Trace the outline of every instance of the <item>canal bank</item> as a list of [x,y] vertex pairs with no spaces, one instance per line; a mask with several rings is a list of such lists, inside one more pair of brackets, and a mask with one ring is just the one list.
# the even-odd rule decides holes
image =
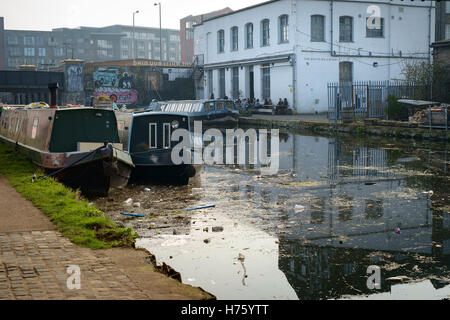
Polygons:
[[399,138],[407,138],[419,140],[442,141],[450,141],[450,131],[421,128],[405,122],[370,119],[363,121],[346,124],[340,123],[336,125],[328,120],[326,114],[320,114],[318,115],[275,116],[271,115],[254,115],[250,117],[241,117],[239,121],[240,126],[291,130],[298,131],[306,131],[318,134],[330,134],[339,133],[362,136],[366,135]]

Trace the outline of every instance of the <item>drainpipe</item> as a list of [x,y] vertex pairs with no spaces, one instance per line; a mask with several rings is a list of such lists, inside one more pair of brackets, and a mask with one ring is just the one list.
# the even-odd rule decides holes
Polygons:
[[334,23],[333,19],[334,11],[334,0],[331,0],[330,4],[331,16],[330,22],[331,24],[331,42],[330,40],[331,45],[330,52],[332,57],[334,55],[333,50],[334,48],[333,43],[334,31],[334,27],[333,23]]
[[[428,42],[428,51],[429,49],[428,55],[428,59],[430,67],[431,67],[432,61],[431,54],[432,56],[431,47],[432,42],[431,38],[432,18],[432,10],[433,2],[430,2],[429,13],[429,23]],[[434,74],[430,73],[430,101],[434,100],[433,99],[433,75]]]
[[297,71],[296,73],[297,66],[296,59],[296,55],[295,53],[291,55],[291,63],[293,70],[292,81],[293,99],[293,103],[297,111],[298,111],[298,108],[296,100],[296,95],[297,77]]

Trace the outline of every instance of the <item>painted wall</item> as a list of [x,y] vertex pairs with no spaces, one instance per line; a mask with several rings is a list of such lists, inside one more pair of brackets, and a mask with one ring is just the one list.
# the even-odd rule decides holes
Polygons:
[[[289,54],[295,55],[296,64],[291,63],[290,67],[283,63],[271,64],[271,92],[273,101],[286,97],[299,113],[324,112],[328,110],[328,100],[327,83],[339,81],[339,63],[346,61],[353,63],[353,80],[357,81],[402,79],[402,68],[406,61],[412,61],[407,57],[424,58],[416,61],[429,61],[429,47],[434,38],[435,10],[431,9],[431,23],[429,19],[430,10],[428,2],[405,2],[398,0],[388,1],[384,0],[362,1],[333,1],[333,29],[331,25],[331,1],[319,0],[280,0],[205,22],[194,28],[195,50],[196,55],[204,54],[206,70],[212,63],[226,65],[232,62]],[[381,16],[385,21],[383,38],[366,38],[366,18],[370,16],[368,10],[370,5],[377,5],[380,10]],[[325,42],[311,42],[311,15],[319,14],[325,16]],[[339,42],[339,16],[353,16],[353,42]],[[279,44],[278,18],[283,14],[289,15],[289,43]],[[270,46],[260,47],[261,34],[260,23],[264,19],[270,19]],[[254,49],[245,49],[245,26],[248,22],[254,24]],[[256,98],[262,99],[261,62],[255,64],[255,92]],[[230,29],[236,25],[239,29],[239,50],[232,52],[230,48],[231,38]],[[217,32],[222,29],[225,31],[225,53],[218,53],[217,40]],[[206,72],[204,82],[206,96],[210,91]],[[214,94],[218,93],[218,74],[214,81]],[[247,83],[240,81],[241,90],[246,93]],[[226,80],[227,94],[231,91],[231,82]],[[332,51],[330,43],[334,43]],[[294,83],[294,73],[297,81]]]
[[162,100],[173,100],[192,99],[194,95],[193,81],[191,77],[191,68],[163,68],[152,66],[139,66],[113,65],[109,66],[106,64],[98,65],[94,63],[85,64],[84,81],[84,85],[86,92],[86,98],[95,97],[105,95],[109,97],[114,96],[117,98],[117,104],[122,105],[122,104],[133,107],[148,106],[153,99]]

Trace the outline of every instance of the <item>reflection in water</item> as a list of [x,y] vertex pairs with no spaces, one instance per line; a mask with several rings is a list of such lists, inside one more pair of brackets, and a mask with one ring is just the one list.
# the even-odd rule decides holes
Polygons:
[[[367,289],[367,268],[373,264],[382,268],[382,292],[390,292],[392,283],[386,280],[391,277],[406,276],[412,280],[449,278],[450,228],[447,152],[393,144],[383,148],[369,142],[292,135],[280,135],[280,173],[275,176],[260,177],[256,166],[232,167],[218,166],[206,167],[202,177],[203,192],[198,204],[215,202],[217,206],[213,212],[202,212],[191,218],[191,237],[202,237],[199,224],[210,218],[219,223],[222,216],[227,225],[252,226],[244,233],[227,226],[221,237],[222,245],[212,241],[206,251],[198,250],[197,244],[188,245],[186,240],[182,250],[195,253],[195,261],[186,256],[167,262],[183,274],[183,269],[193,277],[194,269],[201,270],[206,260],[211,269],[222,270],[228,266],[223,259],[228,249],[230,256],[236,257],[236,250],[250,247],[245,259],[244,288],[231,281],[217,277],[214,286],[210,286],[211,279],[201,280],[202,274],[197,274],[196,284],[217,295],[219,299],[262,298],[273,299],[275,288],[277,297],[292,297],[279,274],[280,269],[300,299],[319,299],[340,298],[344,296],[377,293]],[[158,252],[159,239],[150,240],[149,249],[162,259],[172,252],[166,247]],[[278,250],[263,250],[264,237],[270,240],[274,234],[278,239]],[[259,261],[278,261],[278,268],[272,269]],[[276,275],[278,286],[264,286]],[[253,247],[259,248],[258,254],[251,255]],[[214,272],[208,269],[208,276],[213,277]],[[434,190],[434,197],[430,197],[429,190]],[[228,241],[234,245],[227,249]],[[208,258],[201,259],[202,253]],[[396,233],[398,227],[402,232]]]

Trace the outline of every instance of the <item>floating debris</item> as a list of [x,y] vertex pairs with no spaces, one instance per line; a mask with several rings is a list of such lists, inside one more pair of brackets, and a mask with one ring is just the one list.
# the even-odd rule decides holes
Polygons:
[[148,215],[137,214],[133,213],[129,213],[121,212],[120,214],[125,216],[138,217],[147,217]]
[[300,205],[296,205],[295,208],[294,207],[296,213],[300,213],[306,211],[307,209],[307,207]]
[[219,233],[217,232],[222,232],[224,231],[224,227],[213,227],[212,230],[212,232]]
[[127,199],[124,203],[125,205],[132,206],[133,202],[133,200],[134,199],[131,198]]
[[402,232],[403,231],[399,228],[396,228],[395,231],[395,233],[400,235]]
[[209,205],[196,207],[185,209],[188,211],[192,211],[204,209],[217,207],[216,206],[214,203],[213,205]]
[[150,188],[146,188],[145,187],[144,192],[148,192],[146,193],[151,192],[151,189]]

